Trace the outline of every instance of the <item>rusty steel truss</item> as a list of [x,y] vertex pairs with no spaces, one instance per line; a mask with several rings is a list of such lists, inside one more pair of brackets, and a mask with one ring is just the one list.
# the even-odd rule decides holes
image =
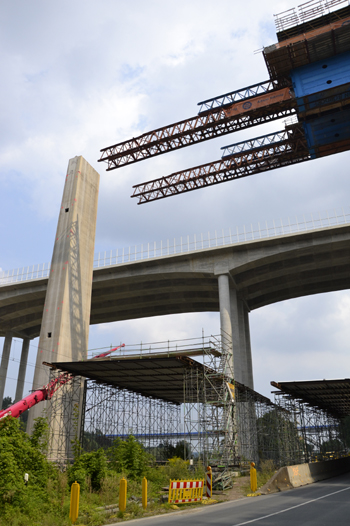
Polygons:
[[222,159],[193,168],[177,172],[165,177],[159,178],[148,182],[133,186],[134,190],[132,197],[137,197],[140,204],[160,199],[239,178],[274,169],[287,165],[298,163],[311,159],[302,125],[298,123],[278,132],[226,147]]
[[[119,143],[101,150],[102,154],[99,160],[106,162],[108,171],[174,150],[175,150],[243,129],[248,128],[293,115],[296,111],[296,102],[292,98],[282,101],[272,102],[268,105],[237,114],[230,114],[230,109],[234,108],[235,104],[226,104],[226,100],[234,97],[237,91],[200,103],[203,107],[212,105],[212,109],[202,110],[197,116],[157,129],[133,139]],[[237,93],[244,92],[248,95],[246,101],[260,98],[261,84],[241,90]],[[277,91],[277,85],[272,81],[268,81],[262,84],[266,87],[265,94]],[[250,96],[255,87],[256,95]],[[219,99],[223,100],[223,105],[220,105]],[[240,101],[245,100],[243,96]]]

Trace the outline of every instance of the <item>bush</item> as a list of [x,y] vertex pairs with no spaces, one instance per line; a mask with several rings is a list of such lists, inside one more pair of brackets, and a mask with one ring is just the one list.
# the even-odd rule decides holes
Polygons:
[[141,444],[137,442],[134,436],[130,435],[126,441],[124,441],[118,438],[114,441],[112,446],[108,450],[108,456],[110,460],[110,468],[119,473],[126,473],[131,478],[138,478],[146,473],[148,464],[151,456],[146,452]]
[[24,482],[24,474],[29,473],[29,481],[28,485],[33,492],[40,491],[46,487],[49,477],[55,477],[57,473],[52,464],[50,464],[40,450],[41,446],[41,439],[45,430],[44,419],[39,419],[35,422],[33,436],[35,435],[35,440],[33,440],[21,430],[20,421],[9,416],[0,420],[0,505],[5,502],[14,503],[23,503],[24,494],[27,489]]
[[83,454],[77,458],[73,465],[68,469],[68,480],[69,488],[76,480],[81,486],[81,490],[86,489],[86,479],[90,477],[92,490],[99,491],[101,487],[102,482],[106,475],[107,471],[107,463],[106,456],[102,448],[97,451]]
[[163,468],[165,474],[168,478],[173,480],[176,479],[186,479],[190,478],[189,465],[189,461],[186,461],[181,458],[177,457],[172,457],[174,458],[169,459],[169,463]]

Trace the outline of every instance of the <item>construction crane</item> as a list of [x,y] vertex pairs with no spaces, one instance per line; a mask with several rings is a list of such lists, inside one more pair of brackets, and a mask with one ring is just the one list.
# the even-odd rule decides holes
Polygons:
[[152,131],[102,149],[99,161],[107,163],[107,170],[111,170],[149,158],[240,130],[283,118],[294,118],[294,123],[285,126],[284,130],[225,147],[221,159],[133,186],[134,190],[132,197],[137,197],[140,204],[238,178],[336,153],[350,149],[350,7],[347,0],[311,0],[295,9],[291,9],[276,17],[278,43],[263,49],[263,54],[270,77],[267,81],[200,102],[197,116]]
[[[50,400],[56,391],[64,385],[72,380],[75,376],[68,373],[63,373],[42,388],[35,391],[16,403],[1,411],[0,412],[0,420],[5,417],[10,416],[17,418],[26,411],[35,405],[46,400]],[[102,353],[92,358],[94,360],[105,357],[117,350],[125,346],[125,344],[122,344],[104,353]]]

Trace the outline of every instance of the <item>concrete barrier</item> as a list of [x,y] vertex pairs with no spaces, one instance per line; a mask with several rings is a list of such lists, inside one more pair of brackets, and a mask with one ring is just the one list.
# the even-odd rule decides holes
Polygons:
[[289,489],[298,487],[336,476],[344,473],[350,471],[350,457],[346,457],[340,459],[304,464],[283,467],[278,470],[275,474],[259,491],[262,494],[267,494],[282,491]]

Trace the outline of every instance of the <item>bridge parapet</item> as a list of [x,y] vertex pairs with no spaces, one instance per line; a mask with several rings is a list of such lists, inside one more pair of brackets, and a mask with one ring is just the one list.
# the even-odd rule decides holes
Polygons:
[[[95,253],[93,267],[94,269],[123,264],[193,252],[225,246],[282,236],[332,227],[339,225],[350,224],[350,206],[340,209],[313,214],[305,214],[301,216],[289,217],[284,220],[259,222],[254,225],[224,229],[217,231],[184,236],[177,239],[145,243],[124,248]],[[50,263],[44,263],[0,272],[0,287],[13,283],[48,278],[50,271]]]

